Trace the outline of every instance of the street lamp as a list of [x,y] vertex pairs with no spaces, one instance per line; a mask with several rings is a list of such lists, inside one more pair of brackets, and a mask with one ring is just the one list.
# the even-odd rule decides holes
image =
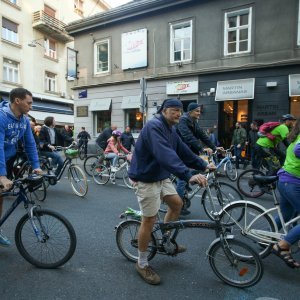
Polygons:
[[37,41],[41,40],[45,40],[43,39],[36,39],[38,40],[33,40],[27,44],[29,47],[36,47],[37,45],[43,48],[45,48],[44,45]]

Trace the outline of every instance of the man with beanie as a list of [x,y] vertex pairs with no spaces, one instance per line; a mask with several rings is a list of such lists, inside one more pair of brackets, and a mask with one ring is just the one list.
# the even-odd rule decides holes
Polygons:
[[[173,125],[178,124],[182,110],[182,104],[180,100],[176,99],[166,99],[158,111],[158,115],[146,123],[137,139],[128,174],[133,183],[142,214],[142,220],[138,235],[138,261],[136,265],[136,269],[139,275],[149,284],[160,284],[160,278],[148,264],[148,245],[151,238],[151,234],[161,202],[164,201],[169,207],[164,220],[166,222],[177,220],[182,206],[182,202],[169,178],[171,174],[187,182],[193,182],[203,186],[207,185],[206,177],[200,174],[192,175],[189,168],[193,167],[199,170],[215,169],[215,165],[209,165],[203,160],[193,153],[182,141],[178,135]],[[187,249],[183,246],[178,246],[177,254],[183,252]]]
[[[206,151],[210,152],[215,151],[217,148],[211,141],[209,137],[204,130],[201,129],[198,123],[201,113],[200,104],[196,103],[197,102],[193,102],[188,105],[187,112],[182,115],[177,126],[177,132],[185,144],[197,155],[201,154],[204,150],[203,146],[202,146],[201,142],[207,146]],[[179,179],[177,182],[177,189],[176,187],[177,192],[182,199],[184,198],[185,190],[187,182],[183,180]],[[183,208],[181,214],[186,215],[190,213],[187,209]]]

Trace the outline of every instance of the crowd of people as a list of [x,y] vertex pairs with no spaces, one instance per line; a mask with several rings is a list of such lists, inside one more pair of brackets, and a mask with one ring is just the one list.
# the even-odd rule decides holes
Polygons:
[[[201,106],[197,103],[190,103],[184,114],[182,102],[177,99],[166,99],[159,109],[155,117],[146,123],[139,135],[137,142],[133,137],[130,126],[126,127],[124,132],[119,131],[115,123],[103,130],[96,140],[99,155],[111,161],[111,171],[116,173],[119,156],[133,152],[130,168],[128,173],[134,187],[142,215],[142,219],[138,237],[138,261],[136,265],[137,273],[149,284],[160,284],[160,277],[149,265],[147,258],[147,249],[153,227],[161,202],[164,201],[169,207],[165,217],[165,222],[175,220],[181,215],[190,213],[182,210],[183,196],[188,183],[195,183],[202,186],[207,186],[207,178],[198,171],[215,170],[215,166],[202,159],[199,155],[204,151],[211,153],[217,150],[223,151],[215,133],[216,126],[209,128],[205,130],[198,125],[201,114]],[[2,190],[9,190],[12,185],[12,176],[11,171],[20,143],[33,167],[34,172],[41,173],[38,154],[51,158],[55,166],[55,175],[59,174],[63,166],[62,156],[56,151],[56,145],[67,146],[74,141],[73,130],[66,124],[62,130],[57,129],[54,117],[50,116],[45,119],[42,126],[29,121],[27,115],[32,107],[32,94],[27,89],[17,88],[10,92],[10,102],[0,108],[0,185]],[[231,143],[236,157],[236,163],[237,169],[243,161],[242,150],[247,146],[251,152],[251,162],[254,168],[259,168],[263,160],[269,162],[268,169],[270,175],[278,171],[279,182],[278,187],[281,197],[280,205],[283,213],[284,220],[289,220],[295,213],[300,211],[300,119],[288,114],[282,117],[282,122],[270,130],[267,136],[260,133],[257,122],[252,122],[248,134],[240,122],[236,122]],[[300,264],[293,259],[290,250],[291,245],[300,239],[300,225],[296,225],[283,240],[274,245],[273,252],[291,267],[298,268]],[[92,138],[83,126],[77,137],[79,147],[85,146],[85,155],[87,155],[88,141]],[[9,246],[11,241],[0,231],[0,245]],[[170,173],[178,177],[176,190],[170,179]],[[187,249],[184,245],[178,245],[178,253],[182,253]],[[287,147],[286,154],[278,147],[282,143]],[[3,197],[0,195],[0,218],[2,213]],[[274,160],[269,157],[278,159],[280,165],[274,165]]]

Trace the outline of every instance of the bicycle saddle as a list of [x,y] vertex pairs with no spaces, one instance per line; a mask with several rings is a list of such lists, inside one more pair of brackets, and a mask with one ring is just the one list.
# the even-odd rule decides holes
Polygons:
[[276,182],[278,180],[278,176],[274,175],[276,176],[267,176],[257,175],[253,175],[253,178],[255,181],[256,182],[263,185],[266,184],[270,184]]

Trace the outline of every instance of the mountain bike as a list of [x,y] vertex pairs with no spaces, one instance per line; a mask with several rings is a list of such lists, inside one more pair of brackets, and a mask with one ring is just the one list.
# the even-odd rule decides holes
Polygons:
[[[270,254],[273,244],[276,243],[286,235],[290,227],[296,223],[300,218],[300,215],[287,222],[284,221],[280,208],[280,205],[275,192],[276,186],[277,176],[264,176],[254,175],[253,178],[257,184],[271,191],[274,202],[274,207],[269,209],[264,208],[263,206],[251,201],[236,201],[231,203],[224,207],[222,212],[220,214],[221,222],[228,227],[230,227],[231,233],[242,238],[244,242],[246,242],[257,251],[261,258],[264,258]],[[275,211],[279,217],[282,227],[283,232],[279,232],[278,228],[273,216]],[[292,247],[293,252],[300,250],[300,241]]]
[[42,185],[44,177],[50,180],[56,180],[55,175],[45,175],[41,176],[33,175],[17,179],[14,181],[12,189],[9,191],[0,193],[3,197],[8,196],[16,196],[15,200],[0,220],[0,228],[21,202],[23,202],[26,213],[18,222],[15,231],[15,242],[18,250],[25,260],[34,265],[40,268],[56,268],[65,264],[74,254],[76,247],[76,235],[74,229],[69,221],[63,215],[51,210],[43,209],[27,196],[28,193]]
[[93,178],[96,183],[100,185],[104,185],[109,181],[110,181],[115,184],[116,174],[118,172],[122,173],[122,178],[124,183],[127,187],[133,189],[132,185],[128,176],[128,172],[130,164],[130,162],[128,158],[128,156],[124,155],[119,157],[120,160],[124,160],[124,162],[118,165],[117,170],[114,172],[111,171],[111,165],[110,160],[105,158],[101,163],[96,162],[92,172],[93,174]]
[[[88,185],[86,177],[83,171],[77,164],[73,164],[72,160],[78,157],[78,149],[71,149],[75,146],[72,144],[67,147],[55,146],[56,151],[59,151],[63,150],[65,154],[65,159],[63,165],[63,167],[60,172],[57,176],[57,179],[54,184],[52,181],[48,181],[50,185],[54,185],[59,180],[60,180],[66,168],[67,168],[68,178],[72,188],[73,192],[78,196],[83,197],[87,194],[88,190]],[[49,175],[52,171],[52,168],[49,163],[49,160],[45,160],[45,164],[41,165],[42,169],[46,170]]]
[[[206,252],[211,267],[216,276],[229,285],[242,288],[252,286],[259,282],[263,274],[263,265],[257,253],[248,245],[238,240],[234,239],[233,235],[228,235],[225,228],[221,223],[216,213],[213,221],[209,220],[183,220],[164,223],[158,220],[155,224],[151,235],[151,239],[148,249],[148,260],[150,260],[157,254],[176,256],[178,250],[178,246],[176,239],[180,230],[187,228],[211,229],[215,230],[217,238],[212,242]],[[130,261],[137,262],[138,258],[138,232],[141,224],[140,220],[141,216],[139,211],[128,209],[121,215],[126,217],[126,221],[122,221],[115,227],[116,233],[116,240],[117,246],[122,255]]]

